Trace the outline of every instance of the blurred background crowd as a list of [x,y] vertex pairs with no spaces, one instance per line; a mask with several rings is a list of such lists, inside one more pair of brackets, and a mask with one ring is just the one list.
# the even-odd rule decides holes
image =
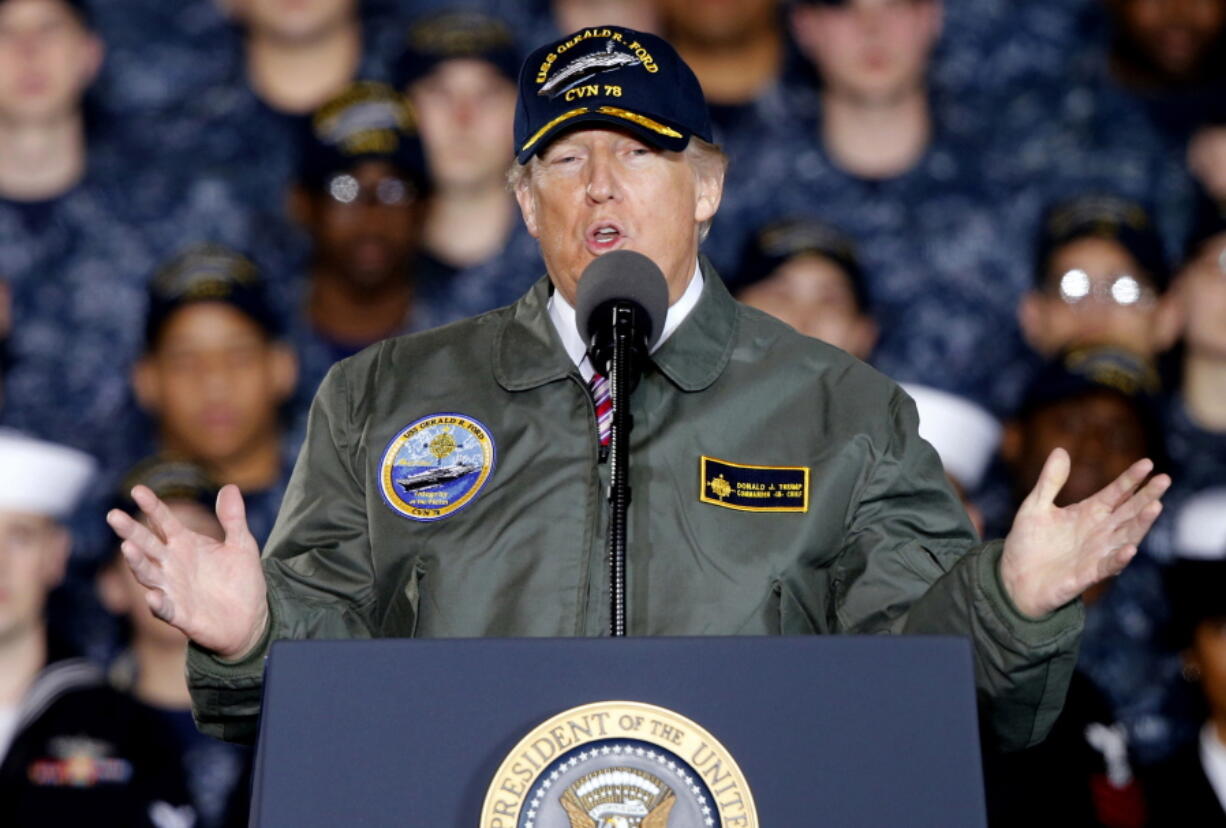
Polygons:
[[[270,531],[316,386],[333,363],[383,338],[447,323],[512,302],[545,272],[506,185],[519,64],[530,49],[570,31],[618,24],[668,37],[699,77],[730,165],[722,203],[703,250],[740,299],[865,359],[906,386],[976,526],[1000,537],[1052,447],[1069,449],[1075,470],[1060,502],[1081,500],[1145,455],[1175,479],[1163,517],[1132,566],[1087,600],[1087,626],[1069,702],[1048,742],[1021,755],[984,750],[991,824],[1226,825],[1226,229],[1226,0],[424,0],[0,0],[0,428],[0,668],[0,788],[0,801],[37,787],[28,819],[40,823],[68,789],[128,787],[141,807],[114,824],[242,825],[250,755],[195,733],[181,676],[186,643],[145,610],[101,516],[136,482],[146,482],[207,533],[217,484],[239,484],[257,538]],[[75,742],[40,731],[35,689],[57,683],[90,696],[91,721],[154,722]],[[172,752],[183,776],[137,787],[142,760]],[[129,750],[127,777],[106,756]]]

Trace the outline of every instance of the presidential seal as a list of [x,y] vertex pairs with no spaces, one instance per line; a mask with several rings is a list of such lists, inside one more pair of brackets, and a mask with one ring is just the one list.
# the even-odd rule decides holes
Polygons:
[[519,742],[502,764],[489,787],[481,813],[480,828],[758,828],[754,801],[745,779],[729,752],[708,732],[689,719],[667,709],[637,702],[611,701],[590,704],[568,710],[539,725]]
[[460,414],[444,413],[427,416],[408,425],[391,440],[380,461],[379,484],[383,499],[389,507],[409,519],[429,522],[447,517],[462,509],[474,499],[487,482],[495,466],[495,446],[487,429],[478,421]]

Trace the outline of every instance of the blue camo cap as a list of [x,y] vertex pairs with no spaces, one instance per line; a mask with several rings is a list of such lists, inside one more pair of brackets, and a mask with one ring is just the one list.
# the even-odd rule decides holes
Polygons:
[[399,91],[385,84],[371,81],[356,81],[316,110],[311,117],[309,133],[305,135],[299,168],[299,179],[311,187],[325,186],[332,176],[349,171],[365,161],[384,161],[399,169],[423,193],[430,189],[424,152],[416,127],[415,116],[407,100]]
[[412,24],[407,35],[405,49],[396,64],[397,87],[403,89],[433,71],[439,64],[456,59],[473,59],[487,62],[512,82],[516,80],[523,59],[510,26],[503,19],[476,9],[459,10],[444,10],[424,16]]
[[232,306],[250,318],[268,335],[275,337],[281,334],[282,326],[272,307],[258,267],[242,254],[223,245],[209,242],[191,245],[162,266],[150,281],[148,290],[149,304],[146,319],[146,348],[153,351],[167,322],[176,311],[187,305],[200,302],[218,302]]
[[564,131],[580,125],[596,123],[625,130],[657,148],[681,152],[694,134],[707,142],[713,141],[710,117],[698,79],[670,44],[658,36],[621,27],[606,26],[587,28],[534,50],[527,58],[519,73],[519,88],[514,131],[517,159],[522,165]]

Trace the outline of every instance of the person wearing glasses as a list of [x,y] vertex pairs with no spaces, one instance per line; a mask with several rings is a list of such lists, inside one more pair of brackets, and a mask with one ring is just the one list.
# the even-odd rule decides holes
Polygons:
[[298,178],[290,196],[291,212],[310,237],[312,245],[310,268],[290,336],[302,362],[300,390],[307,404],[330,365],[388,337],[431,326],[415,289],[415,269],[431,186],[412,110],[397,90],[383,84],[362,81],[355,84],[314,112]]
[[1028,344],[1047,359],[1066,349],[1082,346],[1107,345],[1123,348],[1150,359],[1170,347],[1177,336],[1177,318],[1165,296],[1169,275],[1161,240],[1147,211],[1137,202],[1111,194],[1088,194],[1051,205],[1044,217],[1037,247],[1034,288],[1021,300],[1017,316]]

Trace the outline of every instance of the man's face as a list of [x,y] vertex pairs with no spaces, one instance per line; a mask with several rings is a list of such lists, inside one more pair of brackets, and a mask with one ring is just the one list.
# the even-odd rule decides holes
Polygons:
[[287,42],[310,42],[332,33],[339,27],[357,19],[357,0],[220,0],[230,11],[251,30],[263,36]]
[[1184,653],[1184,658],[1199,670],[1201,686],[1213,716],[1216,720],[1226,714],[1226,618],[1214,618],[1202,621],[1195,630],[1191,647]]
[[20,636],[42,623],[43,611],[47,595],[62,579],[68,551],[68,534],[50,519],[44,516],[0,509],[0,645]]
[[1178,305],[1183,325],[1183,339],[1191,353],[1226,360],[1226,232],[1209,239],[1203,244],[1197,257],[1190,262],[1179,275],[1173,290],[1173,301]]
[[1211,49],[1226,27],[1226,0],[1115,0],[1118,19],[1124,35],[1154,69],[1167,79],[1176,82],[1195,78],[1209,58]]
[[35,123],[62,117],[78,108],[82,96],[96,74],[101,61],[102,49],[100,42],[83,25],[71,8],[58,0],[6,0],[0,3],[0,120],[21,123]]
[[[1066,348],[1084,345],[1107,345],[1125,348],[1143,356],[1151,356],[1168,347],[1173,333],[1170,309],[1156,293],[1152,282],[1132,255],[1120,243],[1102,238],[1090,237],[1075,240],[1057,249],[1048,262],[1043,290],[1026,296],[1020,311],[1020,321],[1028,342],[1039,353],[1051,356]],[[1133,278],[1140,293],[1134,293],[1128,282],[1119,280],[1126,275]],[[1065,279],[1078,281],[1088,291],[1081,297],[1078,285]]]
[[776,26],[779,0],[659,0],[658,6],[666,29],[684,38],[713,46],[740,43],[749,35]]
[[793,11],[794,32],[802,51],[817,67],[827,91],[866,104],[889,104],[923,86],[930,55],[940,31],[941,9],[937,0],[850,0],[843,6],[800,4]]
[[353,289],[377,291],[407,279],[407,266],[418,249],[424,205],[413,184],[392,165],[381,161],[368,161],[358,164],[340,177],[334,176],[324,191],[311,194],[309,224],[315,246],[315,256],[333,272],[341,274]]
[[1049,454],[1057,447],[1065,448],[1071,456],[1071,471],[1067,484],[1056,499],[1056,505],[1063,507],[1080,501],[1104,488],[1138,460],[1146,456],[1149,447],[1145,427],[1138,413],[1128,401],[1115,392],[1103,390],[1091,392],[1042,406],[1032,413],[1021,426],[1021,450],[1016,463],[1016,490],[1022,494],[1032,489]]
[[473,59],[456,59],[443,62],[429,74],[410,85],[408,94],[415,110],[436,186],[441,190],[482,188],[499,183],[512,156],[512,135],[517,87],[489,62]]
[[197,302],[176,310],[164,324],[156,349],[139,362],[135,377],[138,396],[147,409],[156,415],[166,447],[206,466],[236,462],[266,442],[278,440],[278,407],[292,389],[295,378],[293,358],[284,347],[269,341],[264,331],[250,317],[230,305],[216,302]]
[[659,14],[655,0],[553,0],[552,9],[556,29],[561,32],[573,32],[581,29],[614,25],[642,32],[659,33]]
[[698,173],[685,153],[661,151],[624,132],[603,128],[583,128],[561,135],[543,151],[538,162],[515,192],[529,231],[538,241],[553,286],[573,305],[582,272],[598,256],[615,249],[630,249],[645,255],[659,266],[668,282],[670,303],[681,297],[693,274],[699,240],[699,224],[715,215],[722,190],[722,177]]
[[765,279],[746,288],[738,297],[743,302],[772,315],[804,334],[827,342],[845,350],[861,359],[866,359],[874,344],[876,329],[871,319],[860,311],[852,285],[843,269],[825,256],[809,254],[791,258]]

